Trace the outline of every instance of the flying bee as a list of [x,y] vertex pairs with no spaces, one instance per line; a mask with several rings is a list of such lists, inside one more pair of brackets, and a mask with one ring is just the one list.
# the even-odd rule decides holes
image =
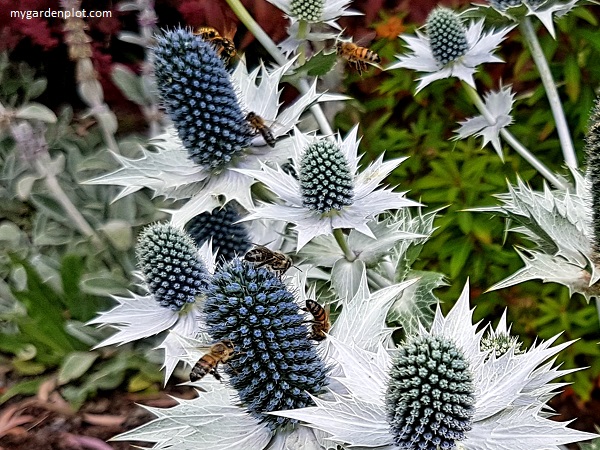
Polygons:
[[205,26],[197,29],[194,34],[200,36],[203,40],[212,44],[220,58],[222,59],[225,64],[228,64],[231,59],[237,55],[237,52],[233,40],[236,30],[235,28],[229,29],[222,37],[216,29],[212,27]]
[[254,244],[257,246],[250,250],[245,254],[244,259],[249,262],[254,263],[257,268],[265,266],[272,270],[274,272],[280,277],[294,264],[291,258],[283,253],[271,250],[263,246]]
[[367,70],[367,63],[372,64],[377,64],[381,62],[381,59],[378,54],[365,47],[361,47],[351,42],[337,41],[336,46],[337,54],[346,60],[350,66],[354,68],[361,76],[362,72]]
[[234,344],[228,339],[224,339],[223,341],[215,343],[210,347],[209,352],[202,356],[193,367],[190,374],[190,381],[194,382],[203,378],[208,373],[212,374],[218,381],[221,381],[221,377],[217,370],[218,363],[224,363],[233,357],[234,351]]
[[254,112],[249,112],[246,117],[246,121],[250,124],[251,128],[257,133],[260,133],[265,141],[270,147],[274,147],[276,143],[276,139],[272,131],[266,124],[264,119],[260,116]]
[[326,334],[329,330],[331,326],[329,318],[329,311],[327,310],[317,302],[308,298],[305,303],[306,307],[302,309],[309,312],[312,315],[314,320],[308,323],[312,323],[312,331],[308,338],[318,341],[322,341],[326,338]]

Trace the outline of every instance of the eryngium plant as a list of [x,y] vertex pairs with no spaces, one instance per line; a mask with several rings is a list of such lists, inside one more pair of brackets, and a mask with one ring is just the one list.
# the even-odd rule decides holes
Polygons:
[[193,303],[206,279],[207,274],[204,265],[197,255],[198,250],[193,240],[183,231],[169,224],[156,223],[147,227],[139,236],[136,248],[136,255],[139,266],[149,290],[159,302],[161,306],[167,307],[173,310],[179,310],[187,303]]
[[237,356],[230,360],[225,370],[230,376],[230,383],[238,392],[241,400],[251,413],[273,429],[288,423],[291,419],[264,414],[276,410],[301,408],[312,405],[311,395],[317,395],[326,384],[327,369],[317,354],[314,346],[308,338],[308,331],[293,295],[275,273],[265,268],[255,268],[253,264],[236,259],[224,265],[216,272],[206,288],[206,298],[204,310],[208,332],[215,341],[229,339],[234,343]]
[[216,250],[218,255],[228,261],[232,259],[237,255],[243,255],[251,246],[250,238],[244,224],[237,223],[241,218],[234,208],[228,204],[221,208],[216,208],[211,212],[205,212],[198,215],[191,219],[186,226],[186,230],[195,241],[198,246],[212,238],[212,246]]
[[252,141],[253,134],[243,114],[227,70],[212,45],[193,34],[190,30],[176,29],[158,37],[154,51],[155,57],[154,68],[160,95],[166,109],[177,130],[178,134],[190,157],[196,163],[209,168],[217,169],[226,165]]

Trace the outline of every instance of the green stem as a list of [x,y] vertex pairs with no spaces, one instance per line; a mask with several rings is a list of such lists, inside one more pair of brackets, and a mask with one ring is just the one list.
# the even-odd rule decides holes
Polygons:
[[560,98],[547,61],[545,57],[542,49],[529,17],[524,17],[519,26],[523,34],[527,43],[533,59],[537,67],[548,98],[552,113],[553,114],[563,153],[566,164],[571,167],[577,168],[578,164],[570,133]]
[[[557,188],[565,190],[569,188],[569,184],[564,180],[560,178],[555,174],[538,159],[505,128],[501,128],[500,134],[509,145],[528,162],[545,178]],[[462,84],[472,102],[487,121],[491,124],[495,123],[496,119],[487,109],[483,101],[475,89],[463,82]]]
[[[277,64],[284,65],[288,62],[277,46],[252,17],[243,5],[240,0],[226,0],[229,6],[240,20],[255,37],[273,58]],[[329,135],[333,134],[332,129],[325,115],[319,105],[316,104],[310,107],[311,112],[315,118],[322,132]],[[303,94],[307,93],[310,87],[306,80],[300,80],[294,86]]]
[[300,66],[304,65],[306,61],[306,57],[307,43],[305,40],[307,35],[308,29],[308,22],[304,20],[299,20],[297,39],[302,42],[299,47],[299,52],[298,63]]
[[356,257],[351,250],[347,243],[346,238],[344,234],[341,229],[334,229],[333,234],[339,246],[342,250],[344,254],[346,259],[351,262],[355,260]]
[[372,270],[367,270],[367,278],[370,284],[377,286],[379,290],[380,289],[391,286],[392,282],[378,273],[377,273]]

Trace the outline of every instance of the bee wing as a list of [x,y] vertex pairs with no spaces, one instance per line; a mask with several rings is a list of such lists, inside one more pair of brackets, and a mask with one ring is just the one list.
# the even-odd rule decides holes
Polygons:
[[180,334],[175,331],[171,330],[169,332],[169,337],[173,338],[172,346],[181,353],[178,357],[187,363],[192,366],[205,354],[209,352],[211,346],[214,342],[207,333],[201,333],[195,338],[187,337]]
[[354,43],[359,46],[364,47],[369,47],[369,46],[372,42],[376,36],[376,32],[375,31],[371,31],[360,36]]
[[235,35],[237,31],[237,25],[230,21],[224,25],[223,32],[222,36],[232,41],[234,40]]

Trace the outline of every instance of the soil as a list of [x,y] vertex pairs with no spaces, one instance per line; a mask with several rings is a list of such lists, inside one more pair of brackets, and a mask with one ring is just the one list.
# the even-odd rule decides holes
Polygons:
[[0,407],[0,450],[128,450],[141,447],[151,447],[151,443],[130,441],[122,442],[106,442],[112,437],[150,421],[155,417],[139,405],[143,405],[163,408],[174,406],[176,403],[171,396],[179,398],[194,398],[195,390],[190,387],[169,386],[159,394],[143,395],[117,391],[106,392],[90,400],[77,412],[73,412],[68,404],[55,391],[46,398],[30,397],[13,399]]
[[[107,442],[111,437],[150,421],[154,416],[143,409],[140,404],[162,408],[174,406],[175,402],[170,396],[181,398],[192,398],[196,395],[194,389],[184,386],[168,386],[162,393],[151,395],[142,395],[116,391],[106,392],[88,401],[78,412],[72,412],[68,404],[54,391],[47,396],[13,399],[2,406],[0,410],[0,450],[128,450],[141,447],[152,447],[149,443],[128,441],[124,442]],[[569,426],[582,430],[594,432],[594,425],[600,425],[600,382],[598,382],[592,394],[592,399],[585,403],[580,401],[568,387],[549,403],[559,414],[553,418],[562,421],[578,418]],[[577,445],[569,447],[576,450]]]

